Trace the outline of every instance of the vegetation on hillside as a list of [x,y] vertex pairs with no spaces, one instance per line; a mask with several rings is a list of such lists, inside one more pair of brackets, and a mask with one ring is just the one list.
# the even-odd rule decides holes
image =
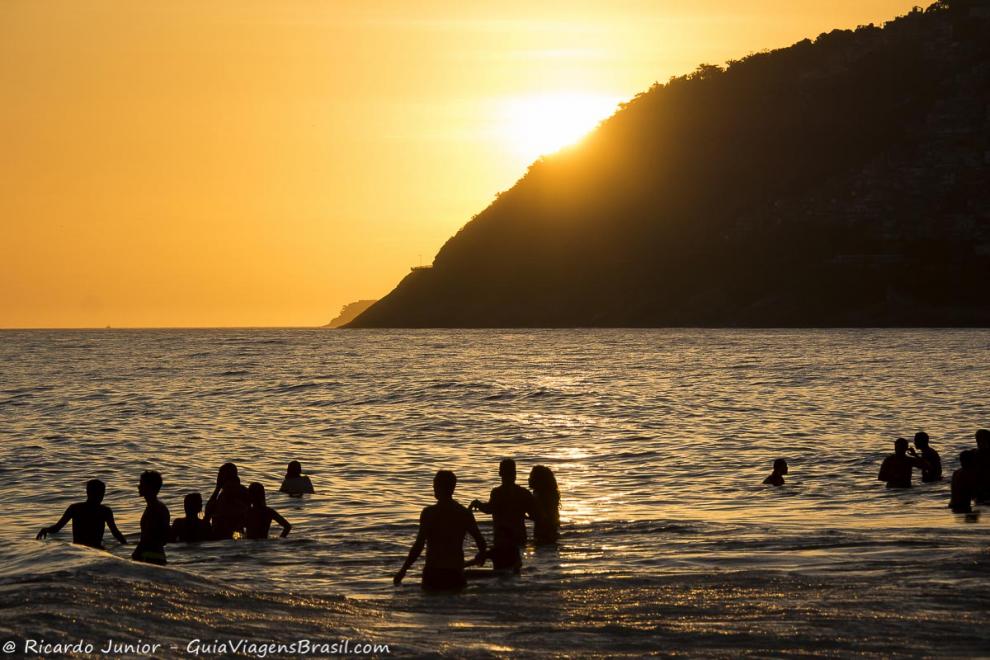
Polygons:
[[430,269],[413,272],[390,294],[359,316],[350,327],[633,326],[702,325],[984,325],[990,323],[990,132],[990,26],[984,1],[939,2],[879,26],[833,31],[780,50],[753,54],[722,66],[706,65],[635,96],[579,145],[534,163],[522,179],[474,218],[443,246]]

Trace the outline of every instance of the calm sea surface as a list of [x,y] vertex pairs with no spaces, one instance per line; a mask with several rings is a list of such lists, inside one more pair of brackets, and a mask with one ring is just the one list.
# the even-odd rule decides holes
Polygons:
[[[895,437],[928,430],[950,476],[977,428],[990,426],[990,331],[905,330],[798,331],[622,330],[528,331],[108,330],[104,331],[0,331],[0,640],[32,638],[51,642],[143,639],[166,644],[160,654],[178,655],[191,640],[348,640],[389,644],[393,654],[497,655],[683,653],[689,655],[864,654],[990,655],[990,517],[958,516],[948,511],[948,482],[888,492],[875,476]],[[528,550],[522,576],[476,581],[460,595],[427,595],[417,587],[422,558],[400,589],[390,582],[414,538],[419,509],[432,502],[431,477],[439,467],[457,471],[459,501],[484,498],[497,481],[497,462],[506,455],[516,458],[523,478],[535,463],[553,468],[562,490],[562,535],[558,547]],[[135,539],[142,505],[135,488],[141,470],[158,469],[166,479],[162,499],[176,516],[188,491],[211,492],[219,464],[236,461],[243,480],[264,482],[272,505],[295,525],[289,539],[169,546],[169,567],[137,566],[107,533],[108,553],[71,546],[69,529],[43,542],[33,537],[83,495],[86,479],[102,478],[121,530]],[[288,460],[300,460],[318,492],[300,501],[275,493]],[[781,490],[759,485],[778,456],[790,463],[788,482]],[[490,539],[490,518],[478,517]]]

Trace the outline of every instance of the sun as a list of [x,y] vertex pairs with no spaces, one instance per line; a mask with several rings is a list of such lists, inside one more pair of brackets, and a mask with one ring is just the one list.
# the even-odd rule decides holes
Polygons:
[[504,138],[513,151],[532,160],[578,142],[603,120],[615,112],[619,99],[607,96],[582,93],[554,93],[513,98],[504,102],[503,113]]

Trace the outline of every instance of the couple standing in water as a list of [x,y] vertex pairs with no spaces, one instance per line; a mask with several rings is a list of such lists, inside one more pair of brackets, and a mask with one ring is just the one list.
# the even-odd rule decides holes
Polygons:
[[[525,518],[534,520],[534,540],[538,545],[555,543],[558,537],[560,496],[555,477],[549,468],[539,465],[533,468],[528,479],[531,491],[516,484],[516,464],[511,458],[500,462],[499,473],[502,484],[492,490],[488,502],[473,500],[468,508],[453,500],[457,476],[447,469],[436,472],[433,483],[436,504],[424,508],[421,514],[417,537],[403,565],[394,577],[394,584],[399,585],[425,547],[427,555],[422,577],[422,588],[433,590],[462,589],[466,584],[465,567],[484,564],[490,558],[495,569],[519,572],[522,563],[521,550],[527,540]],[[474,509],[493,516],[494,544],[490,550],[475,521]],[[470,562],[464,561],[463,542],[468,534],[474,539],[478,552]]]

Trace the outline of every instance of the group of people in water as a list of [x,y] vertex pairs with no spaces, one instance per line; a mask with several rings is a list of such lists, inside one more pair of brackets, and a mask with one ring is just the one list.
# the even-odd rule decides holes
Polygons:
[[[518,485],[515,460],[506,458],[499,465],[500,486],[493,488],[486,503],[476,499],[466,507],[453,499],[458,477],[450,470],[439,470],[432,481],[436,503],[422,509],[417,536],[393,582],[398,585],[425,549],[426,559],[421,585],[428,590],[456,590],[465,586],[470,566],[482,566],[490,559],[495,572],[520,572],[523,548],[527,542],[526,519],[532,520],[535,545],[555,544],[559,531],[560,492],[552,470],[540,464],[531,469],[527,488]],[[171,522],[168,508],[158,498],[163,479],[157,471],[146,471],[140,477],[139,492],[147,504],[140,523],[141,535],[132,559],[155,564],[166,564],[165,544],[236,538],[267,539],[273,521],[282,527],[281,537],[287,536],[293,526],[266,503],[265,487],[257,482],[242,486],[235,463],[226,463],[219,468],[215,489],[204,506],[200,492],[188,493],[184,500],[185,516]],[[102,504],[106,484],[96,479],[87,482],[87,501],[70,505],[57,523],[38,532],[39,540],[73,522],[73,542],[102,549],[105,526],[121,544],[128,542],[115,523],[111,509]],[[960,467],[952,474],[950,508],[955,513],[971,513],[973,502],[990,502],[990,430],[982,429],[975,433],[976,448],[965,450],[959,456]],[[942,480],[942,462],[927,433],[916,433],[913,448],[905,438],[896,439],[893,453],[884,459],[877,477],[890,488],[910,488],[914,469],[920,469],[923,483]],[[279,491],[295,496],[315,492],[298,461],[290,462]],[[763,484],[782,486],[789,469],[785,459],[777,459]],[[475,510],[493,516],[493,541],[490,548],[474,517]],[[474,558],[465,562],[463,547],[466,536],[471,536],[478,548]]]
[[[434,477],[433,488],[437,503],[424,508],[420,516],[418,533],[405,561],[393,579],[396,585],[400,585],[407,572],[425,548],[426,560],[422,575],[422,587],[429,590],[456,590],[466,586],[467,575],[465,569],[470,566],[481,566],[490,559],[494,570],[519,573],[522,563],[521,549],[527,544],[526,518],[532,519],[534,542],[538,545],[549,545],[558,541],[560,494],[554,473],[547,467],[539,464],[531,469],[528,482],[530,490],[516,483],[517,469],[514,459],[506,458],[499,465],[500,485],[492,489],[487,503],[474,499],[467,508],[453,499],[457,478],[451,470],[439,470]],[[474,518],[473,511],[492,515],[493,543],[490,549]],[[464,539],[470,534],[478,550],[473,560],[465,561],[463,550]]]
[[[549,467],[537,465],[530,471],[528,489],[516,484],[516,465],[512,459],[504,459],[498,468],[502,484],[492,490],[487,503],[475,499],[467,508],[453,500],[457,477],[448,469],[437,472],[433,485],[437,503],[423,510],[417,538],[402,568],[393,578],[398,585],[425,547],[427,551],[426,567],[423,572],[423,587],[429,589],[456,589],[464,586],[466,566],[481,565],[490,559],[495,570],[519,572],[522,562],[521,548],[527,544],[526,518],[534,522],[533,538],[536,544],[553,544],[558,539],[560,496],[555,476]],[[165,548],[168,543],[188,543],[239,538],[267,539],[273,522],[282,526],[281,537],[287,536],[292,528],[291,524],[267,504],[264,486],[257,482],[242,486],[236,464],[226,463],[219,468],[215,488],[204,507],[201,494],[193,491],[184,496],[184,517],[170,520],[170,511],[158,498],[162,485],[161,473],[147,470],[140,475],[138,491],[146,504],[140,523],[140,539],[132,555],[133,560],[162,565],[167,563]],[[87,500],[69,506],[57,523],[38,532],[38,540],[58,532],[71,520],[74,543],[102,549],[105,527],[122,545],[128,542],[116,525],[112,510],[103,503],[106,487],[102,480],[92,479],[86,484]],[[294,496],[314,493],[313,485],[298,461],[291,461],[279,491]],[[474,519],[473,510],[492,515],[494,535],[490,550]],[[464,562],[463,541],[469,533],[475,540],[479,551],[472,561]]]
[[[981,429],[975,432],[976,447],[962,451],[959,455],[959,468],[952,473],[949,508],[955,513],[971,513],[973,502],[990,503],[990,430]],[[909,488],[912,484],[913,469],[920,469],[922,482],[929,483],[943,480],[941,455],[930,445],[930,438],[926,432],[918,432],[914,437],[914,446],[910,445],[906,438],[896,438],[894,452],[883,461],[878,476],[879,480],[886,482],[887,488]]]
[[[268,539],[272,522],[277,522],[282,528],[282,538],[289,534],[292,525],[267,504],[264,486],[257,482],[245,487],[241,484],[236,464],[226,463],[219,468],[215,489],[204,507],[201,494],[197,492],[188,493],[184,498],[184,517],[171,521],[169,509],[158,498],[163,483],[161,474],[156,471],[144,471],[140,477],[138,490],[147,505],[140,521],[140,538],[131,559],[164,566],[167,562],[165,547],[168,543],[229,539],[240,537],[251,539]],[[58,532],[71,520],[74,543],[102,549],[104,529],[109,528],[113,536],[123,545],[128,540],[117,528],[111,508],[102,504],[106,489],[104,482],[94,479],[86,483],[87,499],[69,506],[57,523],[41,530],[37,536],[38,540]],[[291,461],[279,491],[295,496],[314,492],[311,480],[303,473],[299,461]]]
[[[877,479],[885,482],[887,488],[911,488],[914,469],[920,469],[922,482],[929,483],[941,481],[943,477],[941,456],[931,445],[929,434],[922,431],[915,434],[913,447],[906,438],[896,438],[894,445],[894,453],[884,458]],[[949,507],[954,513],[972,513],[972,502],[990,503],[990,430],[982,429],[975,432],[976,447],[962,451],[959,455],[960,468],[954,471],[951,481],[951,491]],[[789,472],[785,459],[778,459],[774,461],[772,473],[762,482],[767,485],[781,486],[785,483],[784,476]]]

